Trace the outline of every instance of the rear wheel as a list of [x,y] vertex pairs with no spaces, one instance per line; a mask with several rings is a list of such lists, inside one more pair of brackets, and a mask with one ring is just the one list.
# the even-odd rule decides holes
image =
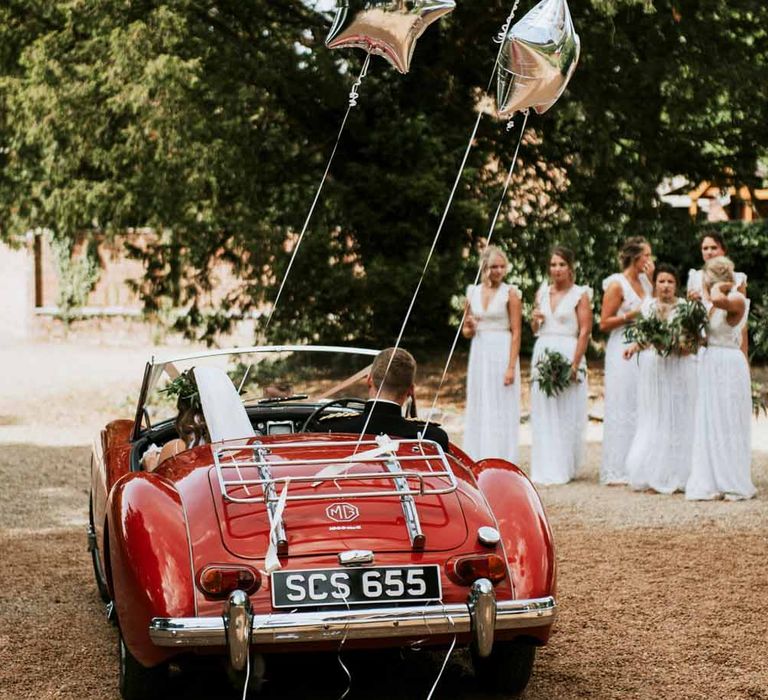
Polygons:
[[524,691],[530,679],[535,659],[536,648],[532,643],[524,641],[495,642],[490,656],[481,659],[474,651],[472,656],[476,679],[485,688],[491,691],[513,696],[518,695]]
[[119,690],[123,700],[151,700],[161,697],[167,680],[167,668],[165,663],[156,667],[148,668],[139,663],[131,653],[125,643],[120,631],[118,637],[119,669]]

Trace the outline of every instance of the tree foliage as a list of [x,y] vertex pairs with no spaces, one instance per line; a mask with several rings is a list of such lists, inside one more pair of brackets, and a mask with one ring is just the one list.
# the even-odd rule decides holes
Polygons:
[[[336,136],[362,52],[331,52],[322,45],[329,20],[298,0],[12,0],[0,10],[1,200],[6,213],[3,235],[43,226],[68,240],[93,230],[109,234],[146,226],[157,232],[153,243],[132,252],[145,260],[147,275],[138,285],[149,310],[170,300],[188,311],[182,318],[190,332],[213,334],[233,317],[273,299]],[[570,8],[582,40],[582,60],[567,91],[549,113],[531,116],[514,183],[493,237],[510,252],[514,273],[529,294],[543,273],[548,245],[559,240],[577,249],[581,278],[593,284],[616,267],[614,249],[625,234],[648,233],[664,260],[696,266],[695,229],[681,215],[659,204],[656,187],[668,176],[683,175],[692,182],[719,177],[758,187],[757,164],[768,144],[768,98],[762,87],[768,59],[768,8],[759,0],[590,0]],[[307,339],[389,344],[397,333],[423,266],[475,119],[478,98],[491,75],[496,47],[491,41],[510,8],[498,0],[465,0],[419,39],[410,74],[402,76],[375,57],[339,146],[334,165],[269,330],[270,340]],[[406,333],[406,343],[422,346],[451,334],[452,301],[474,277],[477,245],[486,235],[517,133],[487,117],[482,123]],[[214,264],[228,263],[242,282],[211,315],[204,312]],[[740,269],[750,262],[739,258],[740,245],[733,251]],[[739,227],[734,238],[752,236]]]

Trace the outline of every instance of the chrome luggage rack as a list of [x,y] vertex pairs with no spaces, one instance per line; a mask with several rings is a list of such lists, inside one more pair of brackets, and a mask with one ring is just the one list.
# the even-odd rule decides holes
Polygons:
[[[426,440],[389,438],[385,436],[379,440],[319,441],[278,442],[267,444],[256,442],[212,446],[217,478],[225,500],[234,503],[264,503],[269,518],[273,544],[281,555],[287,554],[288,543],[279,502],[303,501],[346,500],[393,496],[399,498],[413,549],[420,550],[425,547],[426,538],[421,528],[415,497],[450,494],[458,488],[458,483],[441,446],[434,441]],[[312,448],[335,451],[335,456],[308,459],[290,455],[298,450],[305,451]],[[364,481],[390,481],[390,489],[360,490],[359,483]],[[330,481],[337,487],[331,492],[314,490]],[[349,468],[368,464],[372,469],[350,473]],[[293,493],[290,489],[300,484],[312,486]],[[295,474],[295,467],[304,468],[312,473]],[[419,463],[418,469],[407,469],[412,463]]]

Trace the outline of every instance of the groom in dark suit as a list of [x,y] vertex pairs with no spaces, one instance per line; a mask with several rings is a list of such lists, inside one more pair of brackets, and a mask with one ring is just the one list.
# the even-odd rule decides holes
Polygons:
[[416,369],[416,361],[410,353],[403,349],[388,348],[380,352],[373,361],[367,380],[369,391],[369,398],[361,414],[349,416],[330,415],[319,420],[324,432],[360,433],[368,421],[365,431],[369,434],[386,434],[391,436],[417,439],[421,433],[424,439],[434,441],[441,445],[444,450],[448,449],[449,440],[445,431],[433,424],[403,417],[402,407],[407,398],[414,398],[414,384]]

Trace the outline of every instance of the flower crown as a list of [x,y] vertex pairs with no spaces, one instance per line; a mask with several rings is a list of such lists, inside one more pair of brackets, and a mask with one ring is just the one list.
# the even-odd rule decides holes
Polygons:
[[200,394],[192,373],[194,368],[190,368],[180,374],[167,384],[167,386],[160,390],[160,393],[164,393],[170,398],[182,399],[187,401],[193,406],[200,407]]

